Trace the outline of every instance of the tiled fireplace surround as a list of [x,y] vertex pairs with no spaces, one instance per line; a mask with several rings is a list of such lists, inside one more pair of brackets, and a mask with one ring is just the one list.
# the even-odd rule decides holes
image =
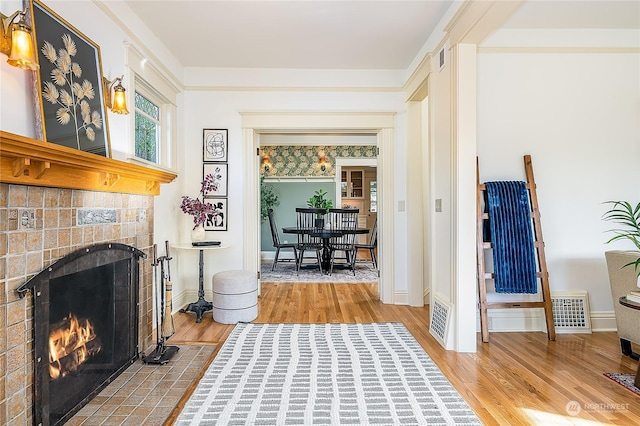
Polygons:
[[[102,242],[116,242],[134,246],[149,255],[153,239],[153,196],[17,185],[0,183],[0,425],[21,425],[32,424],[33,380],[33,339],[32,294],[22,299],[16,294],[16,289],[34,275],[64,256],[80,248]],[[144,351],[154,344],[152,316],[152,268],[149,258],[140,260],[139,317],[139,351]],[[77,225],[77,212],[79,208],[98,209],[107,208],[117,210],[116,223]],[[35,209],[35,222],[25,227],[18,222],[24,209]]]

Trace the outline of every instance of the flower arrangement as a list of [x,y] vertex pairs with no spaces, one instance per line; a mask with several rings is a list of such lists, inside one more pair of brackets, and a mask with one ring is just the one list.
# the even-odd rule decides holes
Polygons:
[[222,177],[217,167],[216,170],[216,174],[207,174],[201,184],[201,189],[199,194],[195,199],[188,196],[182,196],[181,208],[183,212],[192,216],[193,218],[194,225],[193,229],[203,226],[205,222],[210,221],[215,217],[219,215],[220,211],[211,203],[205,201],[207,195],[213,191],[217,191]]

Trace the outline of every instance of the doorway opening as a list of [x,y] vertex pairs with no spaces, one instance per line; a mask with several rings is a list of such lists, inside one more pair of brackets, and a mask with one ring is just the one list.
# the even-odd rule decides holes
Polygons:
[[[373,231],[377,212],[377,138],[375,134],[270,134],[260,134],[259,146],[260,158],[259,167],[262,219],[260,234],[261,281],[266,282],[378,282],[377,265],[370,261],[371,251],[367,249],[359,250],[361,261],[356,263],[355,275],[350,269],[336,268],[331,275],[321,274],[317,267],[295,271],[294,251],[291,246],[297,242],[298,236],[282,228],[295,228],[296,222],[295,208],[308,206],[307,201],[319,191],[326,194],[325,198],[332,201],[331,208],[357,208],[359,212],[357,228],[368,230],[368,234],[358,234],[356,244],[368,244]],[[272,210],[270,217],[265,213],[268,205]],[[305,258],[313,253],[306,252]]]
[[394,199],[393,180],[394,166],[393,141],[395,113],[391,112],[349,113],[315,112],[241,112],[244,144],[244,162],[247,166],[245,176],[244,222],[246,226],[244,230],[244,267],[257,273],[260,269],[259,244],[260,246],[259,183],[260,159],[259,150],[261,136],[275,133],[320,134],[372,134],[376,136],[376,144],[378,151],[377,179],[378,211],[378,237],[380,257],[378,288],[380,299],[383,303],[394,303],[394,297],[394,213]]

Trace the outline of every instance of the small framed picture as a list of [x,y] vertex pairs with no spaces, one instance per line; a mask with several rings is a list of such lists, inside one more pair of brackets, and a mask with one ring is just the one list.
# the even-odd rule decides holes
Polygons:
[[203,166],[203,178],[210,174],[213,176],[213,181],[216,186],[214,190],[208,192],[205,198],[224,197],[228,196],[228,164],[209,164],[205,163]]
[[215,198],[205,200],[210,203],[215,207],[216,213],[208,217],[204,225],[205,231],[227,231],[227,206],[228,198]]
[[203,129],[203,162],[226,162],[228,158],[228,129]]

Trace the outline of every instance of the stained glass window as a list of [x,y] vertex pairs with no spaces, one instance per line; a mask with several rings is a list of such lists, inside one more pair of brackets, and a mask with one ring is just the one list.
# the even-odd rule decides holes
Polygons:
[[370,211],[373,212],[377,212],[377,183],[374,179],[370,183]]
[[136,157],[141,158],[154,163],[158,163],[158,152],[160,133],[160,107],[155,104],[150,100],[136,91],[135,94],[135,153]]

